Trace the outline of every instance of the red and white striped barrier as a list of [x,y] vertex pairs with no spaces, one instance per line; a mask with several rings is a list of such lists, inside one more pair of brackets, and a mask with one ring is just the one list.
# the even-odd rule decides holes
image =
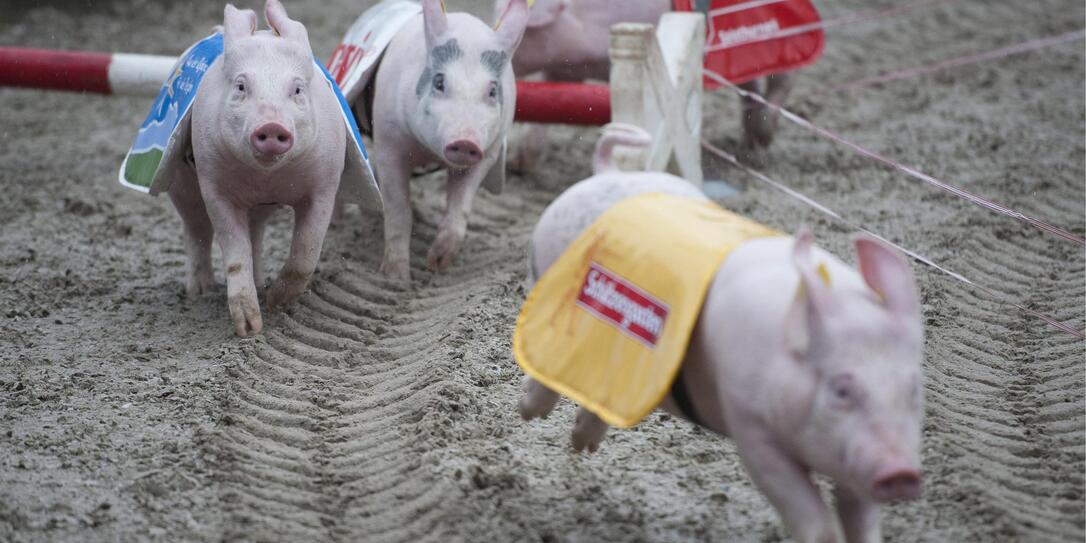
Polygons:
[[100,93],[155,96],[172,70],[176,57],[135,54],[80,52],[8,47],[0,47],[0,86],[7,86]]
[[[65,51],[9,47],[0,47],[0,86],[6,86],[108,94],[136,95],[153,97],[158,93],[176,63],[176,57],[135,54]],[[518,81],[516,120],[528,122],[593,125],[602,125],[610,121],[610,94],[608,85]]]

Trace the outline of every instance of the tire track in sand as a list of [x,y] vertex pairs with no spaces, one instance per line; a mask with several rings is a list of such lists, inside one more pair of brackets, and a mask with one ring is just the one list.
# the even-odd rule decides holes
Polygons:
[[[417,218],[412,254],[414,272],[426,286],[407,286],[386,281],[376,271],[381,248],[379,229],[366,218],[369,233],[361,243],[330,239],[328,246],[346,243],[351,254],[328,274],[322,270],[305,296],[287,314],[270,318],[262,335],[244,342],[244,360],[231,368],[222,424],[210,447],[221,460],[226,489],[223,501],[230,519],[226,539],[259,540],[419,541],[443,539],[445,502],[461,496],[453,481],[435,478],[425,456],[445,440],[459,409],[471,409],[476,399],[468,397],[452,375],[474,326],[464,319],[482,303],[484,291],[515,287],[524,269],[523,252],[509,250],[511,242],[522,243],[549,198],[528,193],[526,205],[482,198],[477,202],[464,253],[447,275],[435,276],[419,271],[425,266],[425,252],[435,233],[434,225]],[[423,216],[440,216],[440,203],[431,196]]]
[[[929,372],[929,431],[936,431],[952,464],[946,474],[957,479],[949,495],[937,498],[973,502],[978,511],[1003,537],[1033,541],[1080,541],[1084,533],[1083,496],[1084,437],[1081,430],[1086,422],[1082,412],[1084,381],[1081,366],[1082,342],[958,285],[945,283],[939,295],[947,297],[952,312],[929,319],[927,367]],[[1035,233],[1000,233],[996,224],[973,228],[974,234],[963,242],[955,267],[979,283],[991,287],[1002,297],[1051,313],[1082,328],[1084,320],[1082,309],[1069,294],[1082,291],[1082,255]],[[1054,206],[1046,210],[1058,215]]]

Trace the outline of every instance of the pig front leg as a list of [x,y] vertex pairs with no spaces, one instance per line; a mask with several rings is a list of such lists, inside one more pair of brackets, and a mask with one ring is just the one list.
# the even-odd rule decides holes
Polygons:
[[572,446],[578,453],[587,448],[588,452],[592,453],[596,452],[609,427],[605,422],[596,415],[583,407],[579,407],[577,412],[572,435]]
[[211,248],[213,236],[212,224],[195,178],[176,181],[170,188],[168,193],[183,222],[185,248],[187,256],[186,292],[188,297],[193,298],[210,291],[214,283],[211,259]]
[[[249,210],[240,208],[230,201],[228,197],[214,192],[201,182],[202,193],[207,204],[208,214],[216,232],[226,270],[228,305],[235,332],[238,336],[243,337],[261,332],[262,320],[253,273],[253,259],[249,226]],[[214,182],[206,184],[214,186]]]
[[275,311],[293,303],[302,295],[318,263],[322,246],[335,206],[335,191],[328,191],[327,193],[315,195],[307,200],[294,206],[295,221],[290,253],[276,280],[268,292],[267,302],[270,311]]
[[437,235],[428,252],[427,259],[429,267],[440,272],[445,270],[451,263],[462,247],[466,232],[467,218],[474,196],[478,189],[486,172],[495,159],[495,154],[491,153],[490,159],[485,159],[476,166],[466,169],[449,169],[447,184],[447,204],[445,214],[439,226]]
[[375,159],[383,203],[385,248],[380,271],[388,278],[406,281],[410,279],[409,253],[413,219],[410,198],[410,166],[399,161],[395,150],[378,147],[382,152],[377,153]]
[[750,428],[754,421],[737,421],[729,424],[742,461],[755,484],[766,496],[776,509],[797,542],[802,543],[836,543],[842,540],[833,514],[822,499],[806,468],[787,455],[765,432],[757,428]]
[[838,482],[834,490],[837,511],[847,543],[876,543],[881,541],[880,520],[880,506],[856,495],[853,491]]
[[526,377],[524,383],[524,394],[519,403],[519,409],[521,416],[524,420],[530,420],[534,418],[541,417],[545,418],[553,409],[559,399],[559,395],[534,379],[530,377]]

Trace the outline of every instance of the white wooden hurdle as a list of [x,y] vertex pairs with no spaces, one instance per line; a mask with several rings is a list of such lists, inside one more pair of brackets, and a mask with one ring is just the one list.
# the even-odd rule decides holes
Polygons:
[[647,24],[620,23],[611,28],[610,54],[611,62],[610,82],[612,122],[623,122],[641,127],[653,135],[653,145],[646,149],[616,147],[614,154],[616,164],[624,170],[667,171],[684,178],[700,187],[703,181],[700,149],[703,94],[702,75],[703,55],[706,31],[704,15],[697,13],[672,13],[662,15],[657,29]]

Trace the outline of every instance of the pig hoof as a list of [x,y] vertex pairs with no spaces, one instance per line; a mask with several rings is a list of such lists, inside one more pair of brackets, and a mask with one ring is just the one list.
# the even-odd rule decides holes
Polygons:
[[575,432],[572,439],[572,445],[575,451],[579,453],[585,451],[586,449],[589,454],[597,452],[599,447],[599,442],[587,442],[584,437],[580,437]]
[[411,280],[409,266],[406,261],[401,262],[385,259],[380,266],[380,272],[385,276],[390,279],[401,281],[407,281]]
[[530,420],[537,417],[546,418],[555,406],[559,398],[559,395],[534,379],[526,377],[523,386],[524,394],[519,403],[519,409],[521,416],[524,420]]
[[600,443],[605,435],[608,428],[607,424],[594,414],[582,407],[578,409],[577,415],[572,433],[572,444],[575,450],[579,452],[587,448],[590,453],[597,451]]
[[186,293],[189,299],[193,299],[197,298],[211,291],[214,284],[212,277],[201,277],[191,276],[187,282],[186,287]]
[[190,282],[186,287],[186,294],[189,299],[195,299],[208,292],[209,288],[194,282]]
[[519,402],[519,412],[523,420],[529,421],[535,418],[542,418],[546,419],[553,407],[553,402],[549,405],[543,406],[537,405],[540,403],[525,395]]
[[287,306],[293,304],[301,295],[304,291],[304,287],[301,289],[296,289],[292,287],[286,286],[281,282],[277,282],[268,292],[267,299],[267,303],[269,311],[275,312],[283,309]]
[[235,333],[240,337],[245,337],[259,333],[262,329],[262,319],[258,302],[254,294],[247,295],[243,294],[228,297],[228,304]]
[[428,252],[427,261],[430,268],[436,271],[441,272],[448,268],[454,258],[461,248],[463,236],[449,231],[441,231],[438,235]]
[[746,118],[744,123],[745,141],[747,148],[755,152],[763,151],[769,147],[774,138],[777,118],[776,114],[768,113],[763,110],[749,112],[750,117]]

